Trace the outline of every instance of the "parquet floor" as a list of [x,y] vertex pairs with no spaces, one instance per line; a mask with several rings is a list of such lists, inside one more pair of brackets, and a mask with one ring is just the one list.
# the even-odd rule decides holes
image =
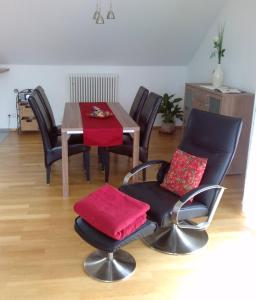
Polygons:
[[[243,180],[242,176],[227,176],[224,183],[227,188],[212,224],[209,229],[209,241],[206,247],[195,254],[182,256],[165,255],[149,249],[140,241],[136,241],[124,247],[136,258],[137,266],[135,274],[126,281],[108,284],[94,281],[85,274],[82,268],[82,260],[94,249],[79,238],[73,229],[74,213],[72,207],[75,201],[103,184],[104,173],[98,168],[96,154],[94,150],[91,157],[91,168],[92,178],[90,183],[85,182],[81,162],[81,155],[70,158],[70,173],[71,195],[69,199],[63,200],[61,182],[61,162],[55,163],[52,172],[52,182],[50,186],[45,184],[45,172],[40,134],[18,134],[12,131],[0,146],[0,300],[47,299],[75,300],[79,299],[116,300],[139,299],[143,300],[160,299],[173,299],[177,300],[190,299],[256,299],[255,287],[256,253],[255,231],[249,228],[241,212],[241,204]],[[158,131],[154,130],[150,146],[150,159],[158,158],[169,159],[179,140],[179,131],[173,136],[159,135]],[[115,186],[120,186],[123,177],[132,165],[128,158],[112,156],[110,182]],[[153,176],[153,169],[149,176]]]

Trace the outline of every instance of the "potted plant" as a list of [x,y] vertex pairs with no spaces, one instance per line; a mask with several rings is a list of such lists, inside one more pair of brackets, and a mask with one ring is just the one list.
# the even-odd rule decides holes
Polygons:
[[162,114],[162,122],[160,130],[160,132],[167,133],[173,133],[175,130],[175,119],[178,119],[183,120],[183,111],[181,108],[178,104],[183,99],[181,98],[174,98],[175,94],[169,95],[166,92],[163,96],[163,99],[160,108],[159,112]]

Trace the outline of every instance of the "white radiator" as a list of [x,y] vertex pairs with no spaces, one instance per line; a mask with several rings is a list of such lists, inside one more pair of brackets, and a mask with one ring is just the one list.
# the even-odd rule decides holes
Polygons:
[[69,77],[70,99],[70,102],[117,102],[118,100],[118,74],[70,74]]

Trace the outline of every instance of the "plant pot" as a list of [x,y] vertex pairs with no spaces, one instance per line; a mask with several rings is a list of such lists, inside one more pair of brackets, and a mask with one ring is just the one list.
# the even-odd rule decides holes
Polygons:
[[165,133],[170,134],[174,133],[175,129],[175,124],[173,123],[162,122],[160,130],[161,133]]

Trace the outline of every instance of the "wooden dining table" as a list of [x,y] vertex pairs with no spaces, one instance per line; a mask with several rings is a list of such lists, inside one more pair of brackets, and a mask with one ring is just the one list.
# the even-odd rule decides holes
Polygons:
[[[73,103],[66,103],[65,106],[61,129],[62,149],[62,177],[63,193],[63,197],[65,198],[69,197],[69,177],[68,154],[68,140],[71,134],[83,134],[83,129],[82,120],[78,101]],[[123,129],[123,133],[128,133],[132,135],[133,139],[133,152],[132,163],[133,167],[137,166],[139,162],[139,155],[140,133],[140,128],[138,125],[129,115],[123,108],[120,103],[109,102],[107,103],[115,116],[120,123]]]

